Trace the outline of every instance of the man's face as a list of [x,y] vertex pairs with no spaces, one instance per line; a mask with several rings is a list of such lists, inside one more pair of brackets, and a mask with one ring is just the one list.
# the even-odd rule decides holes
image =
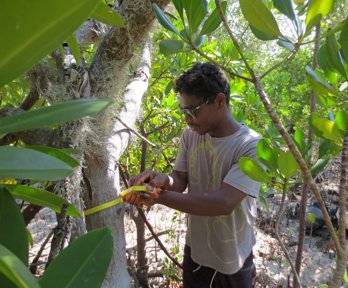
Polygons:
[[216,122],[217,116],[215,112],[215,107],[214,103],[210,103],[207,101],[205,101],[201,98],[194,96],[188,96],[182,93],[179,97],[180,103],[179,108],[185,115],[185,120],[188,125],[192,130],[201,135],[208,133],[214,126]]

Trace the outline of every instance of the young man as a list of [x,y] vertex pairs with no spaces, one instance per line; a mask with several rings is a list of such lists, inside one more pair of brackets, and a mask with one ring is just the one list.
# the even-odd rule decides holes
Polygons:
[[131,179],[131,185],[141,185],[145,183],[162,189],[157,199],[146,199],[136,192],[128,194],[125,198],[127,202],[137,205],[151,205],[158,203],[189,214],[183,268],[183,280],[185,288],[198,288],[213,287],[217,288],[254,287],[256,271],[253,261],[252,249],[255,242],[253,227],[256,216],[256,199],[258,195],[259,184],[241,172],[238,162],[241,157],[249,157],[256,158],[255,148],[260,136],[255,132],[235,121],[230,112],[229,107],[230,87],[227,79],[222,71],[217,67],[209,63],[197,63],[176,80],[176,91],[179,95],[180,103],[179,107],[185,115],[185,119],[188,125],[182,136],[179,151],[173,171],[170,175],[150,171],[146,171]]

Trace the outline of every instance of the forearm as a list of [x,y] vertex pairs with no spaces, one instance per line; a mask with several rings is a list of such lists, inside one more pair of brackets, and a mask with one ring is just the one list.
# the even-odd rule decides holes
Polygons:
[[155,202],[166,206],[189,214],[201,216],[212,216],[227,215],[231,213],[238,203],[226,203],[225,197],[220,197],[212,193],[205,196],[197,195],[192,195],[180,193],[175,193],[175,191],[162,191],[159,198]]
[[174,170],[170,175],[166,175],[168,176],[168,182],[165,187],[164,190],[179,192],[184,192],[187,186],[187,182],[186,173],[180,172]]

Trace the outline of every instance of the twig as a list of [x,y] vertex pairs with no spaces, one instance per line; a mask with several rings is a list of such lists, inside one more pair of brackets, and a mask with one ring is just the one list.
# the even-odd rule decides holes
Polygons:
[[[147,227],[152,235],[163,251],[168,257],[172,262],[180,268],[183,269],[182,265],[174,258],[171,256],[159,238],[149,222],[148,222],[146,217],[142,210],[140,209],[138,209],[139,214],[142,218]],[[124,173],[121,168],[121,166],[119,166],[120,173],[121,175],[123,174],[124,176]],[[124,184],[126,188],[128,188],[128,184],[127,181],[124,181]],[[122,179],[124,179],[123,176]]]
[[49,254],[47,263],[45,268],[47,268],[54,258],[58,255],[62,248],[62,244],[64,243],[65,233],[66,235],[67,220],[67,216],[66,216],[68,204],[67,203],[63,203],[61,210],[61,212],[58,218],[58,222],[56,227],[53,230],[54,236],[52,240],[50,253]]
[[43,243],[42,244],[37,254],[33,260],[32,261],[30,265],[30,271],[34,274],[36,274],[37,270],[37,267],[39,263],[39,261],[38,261],[42,254],[44,250],[47,243],[48,243],[51,238],[53,234],[53,231],[51,231],[47,236]]
[[290,257],[289,253],[286,248],[284,244],[283,244],[279,234],[279,224],[281,220],[282,216],[282,215],[284,212],[284,207],[286,192],[286,190],[287,186],[285,181],[283,188],[281,203],[279,209],[277,213],[276,219],[275,230],[275,235],[290,265],[295,278],[300,288],[302,287],[301,285],[299,276],[296,270],[295,266]]
[[249,72],[252,77],[252,79],[247,78],[248,80],[246,81],[252,82],[255,78],[256,76],[253,70],[250,66],[244,55],[240,46],[236,38],[233,34],[227,22],[222,9],[221,4],[219,0],[215,0],[215,3],[220,15],[222,21],[224,26],[230,37],[239,54],[240,55],[245,66]]
[[156,234],[156,233],[153,229],[150,223],[148,222],[146,217],[144,213],[141,209],[138,209],[139,214],[143,219],[143,220],[147,227],[150,231],[153,236],[163,251],[172,262],[180,268],[183,269],[182,265],[174,258],[171,256],[161,241]]
[[156,145],[147,139],[138,132],[130,127],[126,124],[118,117],[115,118],[131,132],[136,135],[143,140],[153,147],[156,147]]
[[296,54],[299,47],[300,46],[296,46],[295,49],[290,52],[286,57],[276,64],[268,69],[268,70],[261,75],[260,78],[261,79],[268,75],[271,72],[279,67],[284,63],[288,61]]
[[169,126],[170,122],[169,124],[169,121],[168,121],[163,124],[159,126],[147,133],[147,135],[150,135],[161,130],[166,127]]
[[236,77],[244,80],[250,82],[252,82],[252,79],[238,74],[229,69],[228,69],[224,66],[215,61],[214,60],[199,49],[191,42],[190,43],[190,44],[195,51],[200,55],[205,58],[210,62],[214,64],[219,67],[227,73],[232,77]]

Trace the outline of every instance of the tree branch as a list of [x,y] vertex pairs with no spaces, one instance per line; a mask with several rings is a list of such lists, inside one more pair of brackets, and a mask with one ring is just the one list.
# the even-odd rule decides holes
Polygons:
[[215,0],[215,3],[220,15],[222,21],[225,28],[228,33],[228,34],[241,57],[243,62],[245,65],[250,74],[252,79],[248,80],[249,82],[256,77],[256,76],[253,70],[250,66],[237,40],[233,34],[228,24],[223,12],[221,5],[220,0]]
[[301,288],[300,279],[295,267],[295,266],[290,256],[288,251],[283,243],[279,233],[279,225],[281,221],[282,216],[284,212],[284,207],[287,187],[286,182],[283,185],[282,193],[282,197],[280,206],[276,216],[275,233],[275,235],[281,248],[283,251],[291,267],[291,269],[298,284],[300,288]]
[[174,258],[171,256],[165,247],[162,242],[158,237],[152,227],[150,223],[148,222],[146,217],[144,213],[141,209],[138,209],[138,211],[147,227],[153,236],[160,247],[170,260],[176,265],[180,268],[183,269],[182,265]]
[[[147,220],[146,216],[145,215],[141,209],[137,209],[144,222],[154,238],[160,247],[163,251],[168,257],[172,262],[180,268],[183,269],[182,265],[174,258],[170,255],[166,248],[163,244],[154,230],[151,225]],[[127,189],[128,187],[128,185],[127,181],[124,181],[124,184]],[[124,170],[123,172],[121,168],[120,170],[120,174],[122,175],[122,174],[124,175]],[[122,179],[126,179],[125,178],[123,175]]]
[[153,147],[158,147],[155,144],[150,141],[145,137],[138,132],[134,129],[130,127],[125,123],[118,117],[115,117],[117,120],[131,132],[140,138],[147,143]]

